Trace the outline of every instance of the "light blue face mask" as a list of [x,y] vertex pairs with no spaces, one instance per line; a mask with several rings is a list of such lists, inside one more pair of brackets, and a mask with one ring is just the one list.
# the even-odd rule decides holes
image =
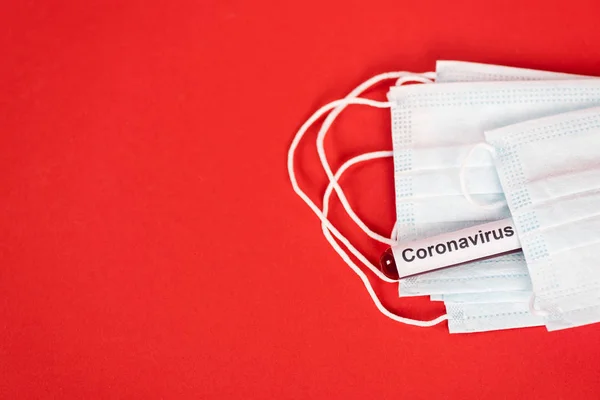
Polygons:
[[[340,111],[348,104],[359,104],[382,108],[392,107],[392,116],[397,104],[390,95],[391,102],[380,102],[356,97],[369,86],[381,80],[396,78],[405,82],[412,81],[429,82],[431,77],[429,73],[416,76],[402,72],[396,72],[379,75],[370,79],[351,92],[346,99],[336,101],[323,106],[304,123],[294,138],[288,154],[288,170],[294,191],[303,199],[321,220],[324,233],[334,248],[361,279],[379,310],[387,316],[397,321],[418,326],[431,326],[439,323],[448,318],[456,320],[461,313],[453,313],[449,316],[442,316],[430,321],[419,321],[393,314],[383,307],[372,288],[367,277],[340,246],[334,241],[332,236],[340,240],[355,257],[383,279],[388,279],[359,252],[347,240],[328,220],[325,208],[321,211],[310,199],[299,186],[294,173],[294,152],[299,142],[308,128],[321,116],[329,110],[333,110],[326,119],[319,133],[317,146],[322,164],[331,181],[330,185],[336,191],[346,210],[351,211],[340,188],[336,183],[338,175],[349,166],[365,160],[391,156],[393,152],[376,152],[358,156],[344,164],[334,177],[325,157],[323,146],[324,133]],[[453,207],[451,202],[442,202],[449,211],[439,222],[431,208],[431,204],[441,204],[429,197],[436,197],[436,193],[431,191],[431,185],[422,185],[419,190],[423,190],[423,198],[435,201],[418,208],[426,215],[421,231],[434,233],[442,231],[453,230],[464,227],[465,219],[463,214],[467,214],[470,219],[467,223],[474,225],[490,219],[496,219],[503,213],[496,210],[481,211],[477,209],[469,210],[463,203]],[[469,179],[468,188],[479,201],[496,201],[504,198],[498,183],[494,180],[495,174],[490,179],[490,171],[494,171],[488,155],[484,155],[470,159],[478,165],[469,165],[465,174]],[[468,140],[455,146],[442,143],[442,148],[450,147],[448,152],[438,152],[434,145],[432,149],[423,148],[422,157],[415,157],[426,166],[428,162],[438,163],[443,159],[443,163],[440,169],[444,169],[449,161],[453,169],[457,169],[460,162],[469,151],[476,138],[470,135],[475,131],[479,134],[483,126],[469,127],[465,130]],[[457,184],[457,173],[446,174],[441,170],[442,174],[435,173],[423,182],[432,181],[439,182],[444,196],[454,199],[461,196],[461,190]],[[352,219],[372,238],[386,243],[391,240],[369,230],[355,214],[348,212]],[[510,107],[508,114],[516,113],[522,120],[526,117]],[[398,147],[394,139],[394,159],[398,157]],[[505,260],[518,266],[523,263],[515,259]],[[551,113],[550,110],[542,109],[541,113]],[[506,276],[505,269],[499,276]],[[472,331],[470,327],[465,327],[465,331]],[[478,311],[478,317],[484,316]],[[450,126],[448,132],[455,128]],[[456,138],[464,138],[459,134]],[[492,274],[498,276],[497,271]],[[425,177],[429,171],[424,172]]]
[[[396,197],[399,239],[403,241],[425,238],[433,235],[508,217],[508,209],[482,210],[475,207],[462,196],[459,175],[460,165],[475,143],[483,141],[483,131],[538,117],[600,104],[600,80],[582,80],[526,82],[483,82],[418,85],[392,88],[388,96],[392,104],[392,123],[394,150]],[[401,280],[400,295],[416,295],[511,290],[527,290],[531,286],[524,260],[501,255],[483,268],[478,268],[477,276],[471,276],[467,270],[463,275],[459,269],[470,269],[468,265],[432,272]],[[465,174],[468,190],[479,204],[503,199],[502,190],[490,157],[483,152],[471,159]],[[422,182],[427,182],[436,177],[436,194]],[[447,276],[461,274],[460,281]],[[440,175],[449,179],[437,179]]]
[[[486,139],[493,146],[498,173],[521,243],[531,277],[539,315],[543,315],[549,331],[600,322],[600,267],[597,260],[600,249],[600,108],[592,108],[526,122],[487,132]],[[558,90],[557,94],[563,94],[565,102],[570,100],[574,92]]]
[[[531,314],[528,309],[533,295],[532,290],[522,291],[515,290],[473,293],[435,294],[430,296],[432,301],[443,301],[449,314],[449,328],[452,333],[465,333],[538,326],[543,325],[543,318],[538,315]],[[527,69],[457,61],[449,61],[439,60],[436,65],[437,83],[447,82],[506,81],[577,79],[585,79],[590,77]],[[438,275],[435,280],[428,282],[414,282],[416,286],[428,284],[430,289],[433,284],[451,285],[451,282],[442,282]],[[501,280],[491,281],[490,287],[497,288],[496,283]],[[406,279],[407,284],[413,283],[414,279]],[[466,276],[457,271],[455,274]],[[456,290],[449,288],[448,293]]]

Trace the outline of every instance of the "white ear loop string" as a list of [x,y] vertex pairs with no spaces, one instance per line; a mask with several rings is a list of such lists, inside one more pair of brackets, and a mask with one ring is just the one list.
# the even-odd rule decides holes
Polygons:
[[[383,151],[364,154],[346,162],[335,175],[338,177],[332,182],[336,182],[340,179],[337,174],[341,174],[350,166],[356,163],[372,159],[387,157],[393,157],[393,151]],[[395,85],[400,86],[406,83],[411,82],[432,83],[432,80],[436,78],[436,72],[426,72],[418,75],[412,74],[402,76],[396,81]],[[357,250],[352,245],[347,248],[351,253],[373,271],[376,268]],[[362,220],[358,217],[348,202],[341,203],[348,214],[359,226],[366,226]],[[327,216],[328,208],[328,202],[333,188],[331,179],[323,201],[323,212]],[[372,80],[369,80],[352,91],[347,97],[358,96],[365,90],[367,85]],[[340,106],[333,110],[326,118],[331,124],[344,107]],[[398,239],[397,220],[390,235],[391,242],[397,243]],[[326,238],[335,249],[334,240],[326,227],[323,227],[323,231]],[[376,274],[381,278],[387,281],[388,278],[377,270]],[[378,235],[368,228],[363,230],[368,236],[370,232]],[[344,193],[339,186],[340,191],[337,193]],[[342,197],[346,200],[345,193]]]
[[536,297],[534,293],[532,293],[532,294],[529,301],[529,310],[531,314],[536,316],[545,317],[549,316],[550,314],[548,311],[536,309],[535,306],[535,301]]
[[[343,173],[350,167],[357,164],[365,161],[383,158],[392,157],[394,152],[390,151],[378,151],[376,152],[366,153],[355,157],[345,162],[334,175],[334,181],[338,182]],[[397,282],[398,280],[391,279],[386,276],[359,251],[353,245],[346,245],[349,251],[381,279],[387,282]],[[338,246],[325,224],[322,225],[323,234],[334,249],[343,259],[346,254]],[[324,218],[328,216],[330,197],[333,191],[333,181],[330,182],[326,189],[323,199],[323,212]]]
[[[322,224],[323,233],[333,248],[354,272],[359,276],[378,310],[386,316],[395,321],[411,325],[422,327],[428,327],[436,325],[448,319],[447,313],[429,321],[421,321],[398,316],[385,308],[380,301],[365,273],[356,265],[348,255],[335,240],[326,226],[326,224]],[[343,164],[334,176],[336,182],[348,168],[361,162],[382,158],[391,157],[394,153],[391,151],[379,151],[377,152],[367,153],[354,157]],[[329,202],[333,187],[333,183],[331,181],[325,192],[323,203],[323,215],[326,217],[328,213]],[[371,265],[371,269],[376,268],[359,252],[353,246],[347,246],[351,252],[367,266]]]
[[[320,218],[318,208],[299,187],[290,161],[300,140],[310,126],[324,114],[331,109],[335,110],[325,119],[330,121],[330,126],[334,119],[348,104],[362,104],[382,108],[391,106],[391,104],[386,102],[379,102],[372,100],[353,97],[361,93],[377,82],[387,79],[394,79],[399,77],[404,83],[412,80],[419,81],[419,76],[409,72],[393,72],[378,75],[366,81],[353,90],[345,99],[332,102],[322,107],[313,114],[302,126],[297,133],[288,152],[288,171],[294,190]],[[357,224],[361,227],[363,231],[372,232],[354,212],[338,184],[339,189],[338,194],[346,211]],[[362,261],[366,260],[337,229],[333,228],[331,231],[337,239],[341,241],[348,249]],[[371,263],[367,261],[365,265],[381,279],[387,282],[396,282],[387,277],[377,268]],[[384,237],[392,245],[397,242]],[[434,77],[435,73],[425,73],[424,75]],[[333,227],[330,223],[321,221],[328,227]],[[338,183],[330,178],[330,182]],[[430,80],[427,76],[425,79]]]
[[489,210],[493,210],[501,208],[506,206],[506,201],[499,201],[494,203],[486,204],[480,203],[474,199],[468,191],[466,183],[466,170],[468,162],[477,149],[482,148],[488,151],[491,155],[495,157],[496,152],[494,148],[490,144],[484,142],[480,142],[473,146],[467,155],[462,162],[460,168],[459,175],[461,190],[463,195],[469,203],[481,209]]
[[[360,98],[346,98],[348,99],[336,100],[322,107],[313,114],[300,128],[296,134],[289,149],[287,162],[288,172],[293,189],[298,195],[311,209],[320,219],[323,225],[327,227],[336,238],[348,248],[352,247],[351,243],[339,232],[323,214],[319,208],[300,188],[295,174],[293,162],[296,149],[301,139],[312,124],[327,112],[341,104],[347,105],[352,104],[370,105],[379,108],[385,108],[391,105],[387,102],[381,102],[373,100]],[[377,268],[373,268],[372,264],[368,263],[367,265],[378,277],[387,282],[394,282],[394,280],[388,278]]]
[[[310,126],[323,115],[330,110],[340,106],[338,113],[349,104],[357,104],[368,105],[379,108],[384,108],[392,106],[389,102],[380,102],[368,99],[354,98],[346,98],[346,99],[334,101],[322,107],[313,114],[300,128],[289,147],[287,165],[291,183],[294,190],[321,220],[322,226],[328,229],[327,235],[332,234],[345,245],[349,248],[354,249],[350,243],[331,223],[321,211],[299,187],[295,174],[293,165],[295,152],[300,141]],[[350,258],[334,239],[330,242],[334,249],[362,280],[369,294],[379,310],[388,317],[396,321],[411,325],[426,327],[435,325],[447,319],[447,315],[443,315],[430,321],[425,321],[415,320],[398,316],[385,309],[379,300],[372,287],[368,278],[362,271]],[[358,91],[359,93],[378,81],[401,76],[407,73],[391,73],[377,76],[360,85],[354,92]],[[394,282],[396,281],[386,277],[373,265],[361,255],[361,261],[366,262],[367,266],[382,279],[387,282]],[[343,193],[337,184],[337,179],[329,182],[335,189],[336,185],[340,189],[338,193]],[[359,161],[355,161],[349,164],[345,169]]]
[[[334,188],[342,205],[350,217],[359,227],[366,234],[373,239],[390,246],[396,245],[396,241],[372,231],[356,214],[351,207],[342,189],[334,178],[333,173],[327,159],[324,147],[324,141],[327,133],[337,116],[345,109],[346,105],[342,104],[334,109],[327,117],[320,128],[317,138],[317,149],[322,166]],[[435,77],[435,73],[427,72],[420,74],[416,74],[408,72],[392,72],[378,75],[366,81],[354,89],[346,97],[345,99],[356,98],[363,92],[375,84],[383,80],[399,78],[395,84],[399,85],[409,82],[433,83],[431,79]]]

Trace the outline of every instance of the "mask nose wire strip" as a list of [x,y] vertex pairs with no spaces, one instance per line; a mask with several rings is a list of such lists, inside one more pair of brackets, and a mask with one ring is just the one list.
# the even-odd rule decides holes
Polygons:
[[[354,99],[346,98],[346,99],[334,101],[322,107],[313,114],[300,128],[293,139],[288,152],[287,166],[290,179],[293,189],[298,195],[320,219],[322,223],[338,240],[348,247],[351,246],[350,242],[339,232],[323,214],[321,211],[300,188],[295,175],[294,166],[294,155],[300,141],[310,126],[329,111],[341,105],[357,104],[373,106],[379,108],[386,108],[392,105],[388,102],[380,102],[368,99],[352,98]],[[415,326],[427,327],[436,325],[448,319],[447,315],[443,315],[432,320],[428,321],[415,320],[399,316],[392,313],[383,306],[374,291],[367,276],[350,258],[341,248],[337,242],[333,241],[332,245],[336,251],[342,258],[361,279],[369,294],[379,311],[392,320]],[[398,77],[384,74],[384,77],[378,76],[372,78],[365,83],[369,82],[369,86],[380,80]],[[373,272],[386,282],[394,282],[395,280],[389,279],[376,268]]]
[[[323,233],[333,248],[353,271],[360,277],[370,296],[379,311],[386,316],[395,321],[411,325],[422,327],[428,327],[436,325],[448,319],[447,314],[441,316],[429,321],[421,321],[398,316],[386,309],[380,301],[377,295],[373,289],[368,278],[364,273],[352,260],[348,255],[335,240],[326,226],[326,224],[322,224]],[[345,162],[334,175],[335,181],[339,180],[345,171],[352,166],[365,161],[389,157],[393,155],[393,151],[378,151],[376,152],[366,153],[355,157]],[[328,205],[333,189],[333,185],[331,182],[326,189],[323,201],[323,215],[326,217],[328,213]],[[370,263],[362,254],[352,247],[348,248],[357,252],[354,255],[367,265]]]
[[461,189],[462,194],[469,203],[478,208],[485,210],[493,210],[502,208],[506,206],[506,201],[499,201],[494,203],[486,204],[481,203],[475,200],[469,192],[467,187],[466,178],[466,169],[468,165],[468,162],[475,152],[480,148],[487,150],[494,158],[496,154],[495,148],[485,142],[481,142],[476,144],[471,148],[466,157],[462,161],[459,173],[459,177]]
[[[324,147],[324,141],[327,133],[338,115],[344,110],[346,106],[342,104],[331,111],[324,121],[319,131],[317,138],[317,149],[322,166],[334,188],[339,199],[345,210],[350,217],[359,227],[366,234],[373,239],[390,246],[396,245],[396,241],[373,231],[358,217],[351,207],[342,189],[334,178],[333,173],[327,159]],[[418,74],[403,72],[393,72],[378,75],[364,82],[349,93],[345,99],[355,98],[372,86],[382,80],[398,78],[396,85],[401,85],[409,82],[432,83],[430,76],[435,76],[435,73],[428,73]]]

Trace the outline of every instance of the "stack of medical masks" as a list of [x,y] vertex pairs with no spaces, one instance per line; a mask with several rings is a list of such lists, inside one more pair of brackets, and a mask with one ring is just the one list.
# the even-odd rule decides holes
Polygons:
[[[343,99],[323,107],[302,126],[290,148],[288,168],[294,189],[321,219],[323,232],[336,251],[360,277],[379,310],[392,319],[417,326],[432,326],[447,319],[450,333],[476,332],[546,325],[548,331],[600,322],[600,267],[594,266],[594,255],[600,246],[600,203],[595,197],[600,191],[600,174],[596,160],[600,160],[600,121],[600,104],[600,80],[581,76],[463,62],[439,61],[434,73],[413,74],[404,72],[383,74],[364,83]],[[430,321],[418,321],[393,314],[382,306],[361,265],[356,264],[350,253],[378,277],[390,281],[335,228],[327,218],[329,198],[335,190],[348,214],[369,237],[389,245],[417,240],[512,217],[523,251],[479,260],[402,279],[398,283],[400,296],[430,296],[431,300],[444,302],[448,314]],[[358,162],[393,156],[397,222],[391,236],[373,232],[353,211],[337,181],[346,170]],[[350,159],[334,173],[328,163],[323,144],[327,130],[341,111],[351,103],[391,109],[393,149],[370,153]],[[295,177],[293,159],[296,146],[308,128],[325,114],[317,142],[320,160],[330,180],[321,209],[301,190]],[[380,102],[359,97],[362,92],[373,84],[386,79],[397,79],[388,94],[388,102]]]

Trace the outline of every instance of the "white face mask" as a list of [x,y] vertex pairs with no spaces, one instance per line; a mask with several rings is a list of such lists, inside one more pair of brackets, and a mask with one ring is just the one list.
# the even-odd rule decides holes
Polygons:
[[[486,133],[486,140],[495,148],[497,169],[527,261],[538,305],[546,315],[546,325],[549,331],[600,322],[600,267],[597,260],[600,249],[600,108],[592,108],[513,125]],[[556,90],[565,96],[564,102],[573,101],[576,91]],[[594,96],[599,92],[597,88],[587,86],[587,95]]]
[[[443,301],[449,311],[449,320],[450,330],[455,333],[517,328],[542,325],[542,319],[538,316],[527,315],[527,304],[533,297],[531,291],[511,291],[481,292],[477,293],[439,294],[431,295],[431,301]],[[535,70],[476,63],[439,60],[436,65],[437,83],[476,81],[553,80],[587,78],[583,76]],[[514,303],[501,305],[504,310],[501,314],[496,313],[497,309],[490,309],[489,303]],[[485,316],[485,318],[465,319],[466,314]],[[468,165],[473,165],[479,161],[471,157]],[[450,282],[448,293],[455,292]],[[510,308],[514,310],[512,314],[506,315]],[[471,186],[470,193],[477,193]],[[497,286],[492,283],[489,287],[493,288]],[[427,291],[432,288],[421,287]],[[456,303],[465,304],[460,306],[454,305]],[[457,311],[462,307],[462,313]],[[490,201],[497,202],[496,198]],[[421,285],[425,284],[422,280]]]
[[[483,131],[530,119],[600,104],[600,80],[579,80],[574,81],[506,82],[476,82],[392,87],[388,95],[392,105],[392,116],[398,232],[400,240],[413,240],[431,235],[433,228],[453,230],[507,217],[509,213],[507,208],[483,210],[470,203],[461,195],[432,196],[416,183],[421,177],[447,172],[458,177],[460,166],[470,146],[483,140]],[[468,288],[456,290],[454,284],[443,284],[450,269],[437,271],[401,280],[399,294],[404,295],[509,290],[527,290],[530,281],[525,263],[499,256],[483,271],[477,271],[480,279]],[[465,174],[468,190],[478,186],[477,194],[472,196],[481,204],[486,196],[503,196],[491,157],[479,155],[473,166],[470,161]],[[455,193],[461,190],[458,178],[454,180],[440,181],[439,193]],[[477,181],[494,182],[494,187],[478,185]],[[444,165],[437,162],[436,151],[443,155]],[[457,270],[470,267],[465,265],[451,268]],[[482,273],[487,279],[481,279]]]
[[[330,103],[319,110],[301,127],[293,141],[288,154],[288,171],[294,190],[309,206],[322,221],[323,231],[334,248],[344,260],[361,279],[377,307],[383,314],[396,321],[418,326],[430,326],[435,325],[447,319],[446,314],[430,321],[421,321],[395,315],[383,307],[364,272],[358,267],[341,246],[334,239],[338,239],[344,246],[366,266],[378,276],[386,281],[392,281],[381,274],[377,267],[356,250],[342,234],[328,221],[326,207],[322,210],[305,194],[299,186],[294,173],[294,153],[299,142],[310,126],[326,113],[331,111],[321,129],[317,145],[321,161],[331,181],[328,191],[336,190],[344,207],[349,213],[351,217],[370,237],[388,244],[394,242],[386,237],[371,231],[352,211],[341,189],[337,183],[337,178],[348,168],[357,163],[367,160],[392,156],[392,151],[384,151],[365,154],[351,159],[338,170],[335,177],[328,164],[324,153],[323,144],[324,134],[339,113],[349,104],[362,104],[381,108],[393,105],[389,103],[357,98],[367,88],[380,81],[387,79],[398,79],[402,82],[410,81],[429,82],[433,75],[429,73],[417,75],[402,72],[379,75],[365,82],[350,93],[346,99]],[[456,193],[456,187],[451,188]],[[489,160],[484,163],[489,164]]]

